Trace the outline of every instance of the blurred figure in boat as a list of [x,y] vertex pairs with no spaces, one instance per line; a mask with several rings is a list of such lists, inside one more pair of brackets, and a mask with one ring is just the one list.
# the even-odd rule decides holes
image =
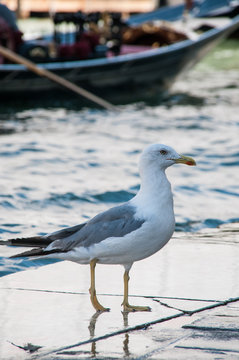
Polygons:
[[[18,28],[17,26],[15,17],[13,12],[8,9],[6,5],[0,4],[0,45],[10,49],[11,50],[15,52],[17,52],[19,48],[23,41],[22,38],[22,33]],[[0,64],[5,62],[4,58],[0,55]]]

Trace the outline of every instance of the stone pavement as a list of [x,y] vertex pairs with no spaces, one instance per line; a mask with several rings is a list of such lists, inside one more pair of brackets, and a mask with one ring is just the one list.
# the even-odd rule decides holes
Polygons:
[[[103,305],[111,308],[110,312],[98,314],[92,308],[87,290],[89,286],[89,267],[67,262],[60,262],[36,269],[16,273],[0,278],[0,360],[41,359],[176,359],[239,359],[239,267],[238,263],[239,253],[238,225],[231,225],[220,228],[195,234],[178,233],[164,249],[150,258],[135,264],[131,272],[130,291],[130,302],[136,305],[147,305],[153,308],[151,312],[125,314],[121,312],[123,280],[123,268],[116,266],[97,266],[96,271],[99,300]],[[13,250],[4,250],[10,254]]]

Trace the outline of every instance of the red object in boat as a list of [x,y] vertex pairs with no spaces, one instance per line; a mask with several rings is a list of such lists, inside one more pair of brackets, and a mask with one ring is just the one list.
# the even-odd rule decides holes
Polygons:
[[95,48],[99,43],[99,36],[96,34],[86,33],[81,35],[79,41],[77,41],[73,44],[65,44],[59,45],[58,50],[58,54],[60,58],[69,59],[80,59],[78,60],[84,59],[88,59],[91,55],[93,52]]

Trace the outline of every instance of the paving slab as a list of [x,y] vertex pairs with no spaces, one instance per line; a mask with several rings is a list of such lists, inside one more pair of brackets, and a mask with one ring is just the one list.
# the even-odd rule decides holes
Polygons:
[[211,311],[206,311],[200,318],[182,326],[180,330],[177,334],[174,343],[170,346],[161,349],[159,348],[154,351],[148,358],[172,359],[190,359],[194,358],[199,359],[239,359],[239,301],[237,301],[236,305],[227,305]]
[[[34,358],[45,359],[118,359],[122,358],[137,359],[239,359],[239,303],[238,232],[236,227],[232,229],[223,228],[209,233],[191,234],[177,234],[165,249],[150,258],[135,264],[131,272],[130,289],[130,302],[136,305],[147,305],[151,307],[152,312],[122,313],[121,307],[123,288],[123,269],[118,266],[96,266],[97,287],[100,303],[111,308],[110,312],[100,314],[95,312],[91,305],[88,292],[90,276],[88,266],[82,266],[68,262],[61,262],[5,276],[0,279],[0,359],[9,360]],[[17,250],[5,249],[6,256]],[[20,261],[16,266],[21,266]]]

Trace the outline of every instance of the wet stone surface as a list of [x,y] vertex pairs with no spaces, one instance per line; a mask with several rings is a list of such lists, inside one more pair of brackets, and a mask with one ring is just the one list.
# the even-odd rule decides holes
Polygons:
[[[0,358],[5,360],[26,359],[124,359],[239,359],[239,324],[238,245],[237,240],[238,224],[215,230],[193,234],[177,233],[165,249],[150,258],[135,264],[132,270],[130,284],[130,302],[136,305],[146,305],[151,307],[152,312],[125,313],[121,311],[123,280],[122,282],[123,268],[115,266],[96,266],[96,282],[100,303],[111,308],[111,312],[95,313],[91,305],[88,292],[89,282],[89,267],[67,262],[60,262],[42,267],[5,276],[0,279]],[[6,257],[12,253],[12,249],[5,248]]]

